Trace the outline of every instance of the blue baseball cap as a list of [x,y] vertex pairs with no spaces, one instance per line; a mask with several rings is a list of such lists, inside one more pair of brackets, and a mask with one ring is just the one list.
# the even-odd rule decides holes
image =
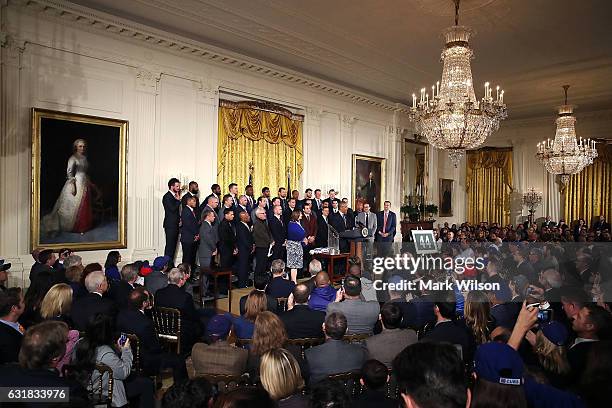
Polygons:
[[558,346],[562,346],[567,342],[568,336],[568,331],[564,325],[556,321],[553,321],[540,325],[540,328],[545,337],[554,344]]
[[170,257],[168,256],[162,256],[155,258],[155,259],[153,263],[153,269],[156,270],[162,270],[170,261]]
[[219,314],[212,317],[209,321],[206,328],[206,334],[209,336],[214,336],[224,338],[229,334],[232,324],[231,319],[225,314]]
[[474,361],[475,372],[479,378],[493,383],[519,386],[523,384],[523,377],[524,367],[523,362],[518,352],[508,345],[504,343],[491,342],[483,344],[476,350]]

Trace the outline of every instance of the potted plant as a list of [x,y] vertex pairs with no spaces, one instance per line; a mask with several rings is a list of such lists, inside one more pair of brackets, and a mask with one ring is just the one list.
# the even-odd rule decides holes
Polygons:
[[430,219],[433,219],[433,216],[438,213],[438,206],[434,204],[427,204],[425,207],[425,212],[427,212],[429,216]]

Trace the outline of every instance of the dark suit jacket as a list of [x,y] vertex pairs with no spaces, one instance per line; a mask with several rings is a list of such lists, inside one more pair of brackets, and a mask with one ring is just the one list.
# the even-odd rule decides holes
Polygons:
[[313,384],[324,379],[329,375],[334,374],[360,370],[367,357],[367,352],[361,345],[345,343],[341,340],[328,339],[324,344],[307,349],[305,353],[306,358],[310,371],[310,383]]
[[278,315],[286,328],[288,337],[293,339],[298,338],[320,338],[324,337],[322,327],[325,317],[325,312],[313,310],[306,305],[295,305],[292,309]]
[[182,346],[183,352],[188,352],[196,338],[200,334],[199,322],[196,311],[194,306],[193,297],[181,288],[174,284],[168,284],[168,286],[157,291],[155,298],[155,305],[159,307],[175,308],[181,312],[182,333]]
[[160,271],[154,269],[150,274],[145,277],[145,286],[148,291],[155,296],[158,290],[164,288],[168,285],[168,276]]
[[247,212],[250,216],[251,211],[247,208],[244,208],[239,205],[238,204],[235,208],[234,206],[234,223],[238,224],[240,221],[240,216],[239,216],[241,212]]
[[[330,209],[330,215],[332,211],[332,200],[329,197],[324,200],[323,201],[323,202],[327,202]],[[338,204],[339,205],[341,201],[340,199],[336,198],[333,201],[336,201]]]
[[120,311],[117,317],[117,329],[121,332],[130,334],[134,334],[138,337],[140,344],[141,357],[143,360],[143,364],[147,364],[147,360],[151,360],[154,356],[159,354],[163,351],[154,328],[154,324],[152,320],[139,310],[130,307]]
[[296,207],[295,206],[293,210],[288,207],[284,210],[282,215],[284,224],[286,228],[291,220],[291,218],[292,212],[298,208]]
[[408,346],[417,342],[417,335],[415,331],[411,329],[384,329],[381,333],[370,337],[365,341],[368,352],[368,358],[378,360],[390,368],[393,360],[402,350]]
[[192,192],[187,191],[183,196],[181,199],[181,203],[183,207],[183,208],[187,206],[187,202],[188,198],[193,197],[191,196],[195,197],[196,201],[196,205],[194,209],[197,218],[199,219],[200,213],[201,215],[200,208],[200,202],[198,197],[190,193]]
[[128,307],[128,300],[130,293],[135,289],[128,282],[121,280],[119,281],[113,281],[110,287],[109,293],[109,297],[116,303],[118,309],[122,309]]
[[172,193],[169,191],[164,194],[162,199],[162,203],[164,208],[165,216],[164,214],[163,228],[178,228],[179,224],[179,209],[181,201],[176,199]]
[[193,346],[192,353],[192,357],[193,365],[196,375],[211,374],[240,375],[245,372],[248,355],[248,350],[231,346],[227,341],[223,340],[208,345],[204,343],[197,343]]
[[252,234],[254,243],[256,247],[265,248],[269,247],[273,240],[270,230],[266,222],[256,218],[253,222],[253,229]]
[[311,207],[314,214],[315,212],[318,216],[321,212],[321,211],[324,200],[322,200],[320,201],[320,205],[318,204],[316,198],[312,198],[311,201],[312,201],[312,205]]
[[398,404],[397,401],[386,397],[385,393],[381,391],[373,390],[369,389],[365,389],[362,393],[353,400],[350,406],[356,408],[368,408],[372,407],[381,408],[397,408]]
[[338,233],[340,233],[347,230],[351,230],[355,226],[354,221],[354,217],[351,217],[347,211],[343,221],[342,214],[339,212],[334,214],[330,213],[329,219],[329,223],[335,228]]
[[89,293],[85,296],[80,298],[73,302],[71,313],[75,328],[80,331],[84,331],[90,318],[94,316],[95,314],[100,313],[110,316],[114,318],[117,312],[115,303],[110,299],[101,297],[101,296],[95,293]]
[[268,219],[268,224],[272,237],[276,244],[281,245],[284,243],[287,238],[287,223],[281,223],[274,215]]
[[180,238],[181,242],[192,243],[195,241],[195,237],[199,232],[199,224],[197,216],[188,206],[184,206],[182,211],[181,220],[182,222],[180,230],[181,230],[181,236]]
[[43,273],[48,273],[53,276],[55,277],[56,275],[56,271],[51,267],[45,264],[37,263],[35,263],[32,267],[31,269],[29,278],[31,283],[35,280],[37,276]]
[[[383,232],[384,222],[384,211],[380,211],[377,215],[377,232],[375,235],[375,240],[382,242],[392,242],[396,233],[396,215],[391,211],[389,211],[387,219],[387,223]],[[378,233],[379,231],[384,233],[384,232],[388,232],[390,234],[386,237],[383,237]]]
[[288,297],[294,289],[295,285],[292,281],[285,279],[282,277],[276,277],[271,280],[266,289],[266,294],[276,299],[277,298]]
[[232,224],[228,221],[224,219],[220,224],[218,234],[219,232],[220,247],[229,252],[230,254],[236,247],[236,236]]
[[472,334],[462,321],[449,321],[437,324],[421,341],[446,342],[461,346],[463,359],[464,362],[471,362],[475,346],[475,341]]
[[236,244],[238,248],[239,255],[250,254],[254,243],[252,233],[249,228],[241,222],[236,223]]
[[315,241],[317,247],[328,247],[328,221],[326,222],[322,215],[317,218],[317,232],[316,236]]
[[0,323],[0,365],[3,364],[18,361],[18,356],[21,346],[23,335],[13,328],[1,322]]

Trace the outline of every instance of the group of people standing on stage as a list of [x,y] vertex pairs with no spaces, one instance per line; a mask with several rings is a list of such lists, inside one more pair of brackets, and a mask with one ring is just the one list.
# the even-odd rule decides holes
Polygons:
[[[194,272],[197,260],[202,271],[211,268],[218,254],[218,267],[224,269],[231,268],[238,274],[238,287],[246,287],[253,259],[255,260],[255,275],[267,272],[271,260],[280,259],[285,260],[292,281],[296,281],[298,272],[309,262],[310,250],[319,247],[327,247],[329,226],[333,227],[338,233],[358,227],[368,229],[368,240],[380,242],[392,242],[396,234],[397,217],[390,209],[391,202],[385,200],[383,210],[373,213],[369,202],[358,201],[355,210],[351,209],[346,198],[338,199],[333,189],[328,191],[328,198],[322,199],[321,189],[306,188],[304,197],[300,199],[299,191],[293,189],[290,196],[284,187],[278,188],[278,195],[272,198],[270,188],[264,187],[259,198],[255,198],[252,185],[247,185],[243,194],[239,194],[238,185],[232,182],[223,196],[219,184],[211,185],[211,193],[200,202],[198,182],[191,181],[185,194],[181,194],[181,185],[179,179],[173,178],[168,181],[168,191],[163,197],[162,201],[165,213],[163,225],[165,231],[166,241],[164,254],[173,259],[180,239],[183,255],[182,262],[190,264]],[[340,239],[340,252],[348,252],[348,241]],[[201,278],[207,280],[206,274],[202,273]]]

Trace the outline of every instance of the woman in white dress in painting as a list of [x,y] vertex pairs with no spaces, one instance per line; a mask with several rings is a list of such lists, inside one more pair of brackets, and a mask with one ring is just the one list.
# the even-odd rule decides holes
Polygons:
[[78,139],[73,142],[73,153],[68,160],[67,167],[67,179],[54,206],[52,211],[48,215],[44,216],[41,222],[41,230],[43,235],[56,234],[60,232],[70,232],[83,233],[91,229],[93,224],[92,205],[92,191],[90,182],[87,175],[88,167],[88,162],[85,154],[87,146],[86,141],[82,139]]

